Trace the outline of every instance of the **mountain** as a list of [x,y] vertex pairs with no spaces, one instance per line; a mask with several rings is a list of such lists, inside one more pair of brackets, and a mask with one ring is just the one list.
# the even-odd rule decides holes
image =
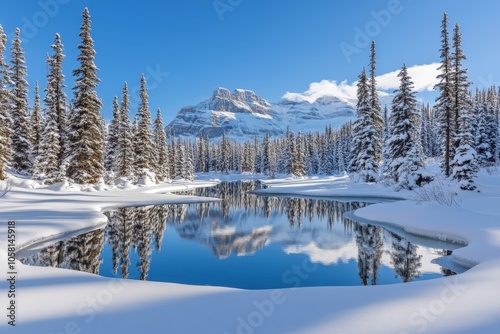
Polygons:
[[278,103],[271,103],[249,90],[237,89],[232,92],[224,88],[218,88],[213,93],[211,97],[194,106],[182,108],[171,123],[167,126],[167,130],[172,136],[198,137],[201,133],[203,137],[216,138],[221,137],[224,132],[231,138],[242,141],[250,139],[256,136],[261,138],[267,133],[271,136],[279,136],[285,134],[287,126],[294,132],[300,131],[304,132],[322,130],[330,124],[336,128],[348,121],[354,119],[355,111],[353,104],[342,101],[335,97],[323,97],[318,99],[313,103],[305,101],[299,102],[284,100]]

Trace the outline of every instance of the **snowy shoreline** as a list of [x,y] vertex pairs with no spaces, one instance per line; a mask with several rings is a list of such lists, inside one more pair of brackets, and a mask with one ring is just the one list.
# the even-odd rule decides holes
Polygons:
[[[326,287],[267,290],[242,290],[226,288],[114,279],[68,270],[25,266],[16,261],[19,274],[18,289],[19,320],[15,328],[7,325],[5,319],[0,325],[2,332],[23,333],[53,333],[66,332],[97,333],[121,332],[126,333],[154,331],[163,328],[170,333],[369,333],[468,333],[473,332],[496,333],[500,327],[500,289],[497,282],[500,275],[500,208],[485,208],[484,203],[500,198],[500,179],[482,174],[478,181],[482,193],[461,193],[462,207],[449,207],[432,204],[418,205],[410,201],[401,201],[371,205],[355,212],[356,217],[399,226],[409,232],[424,233],[439,239],[445,236],[456,241],[466,241],[468,245],[453,251],[454,260],[478,264],[461,275],[405,284],[363,287]],[[0,238],[5,239],[7,220],[17,219],[20,246],[39,237],[102,223],[102,209],[115,206],[144,205],[200,201],[193,197],[153,194],[155,187],[144,187],[136,189],[86,193],[66,192],[62,195],[54,191],[15,189],[0,200],[1,231]],[[314,186],[303,180],[299,186],[292,180],[280,182],[287,192],[303,196],[320,195],[325,197],[364,193],[368,198],[374,194],[394,194],[389,187],[353,183],[347,178],[331,178],[327,180],[313,179]],[[51,206],[55,210],[63,210],[65,217],[56,216],[41,221],[40,209],[49,215]],[[7,256],[2,242],[0,249],[2,268],[6,267]],[[3,290],[0,297],[0,305],[7,305],[7,294]],[[185,319],[190,314],[195,321]],[[272,185],[267,191],[276,191]]]

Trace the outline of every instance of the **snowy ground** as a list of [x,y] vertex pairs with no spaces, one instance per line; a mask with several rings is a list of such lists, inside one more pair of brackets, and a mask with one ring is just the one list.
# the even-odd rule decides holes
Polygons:
[[[0,327],[2,333],[144,333],[153,332],[186,333],[470,333],[500,333],[500,212],[500,176],[481,175],[478,181],[481,192],[460,193],[460,206],[443,206],[429,203],[420,205],[411,201],[400,201],[373,205],[357,211],[355,216],[403,228],[409,232],[431,237],[465,242],[467,246],[453,252],[457,261],[476,265],[462,275],[406,284],[361,287],[329,287],[247,291],[234,289],[113,279],[67,270],[24,266],[17,262],[17,319],[15,328],[7,325],[8,318],[3,315]],[[92,192],[15,188],[0,200],[0,266],[4,276],[7,268],[6,243],[7,221],[16,220],[17,246],[26,246],[34,241],[70,231],[97,227],[105,221],[100,211],[117,206],[195,201],[199,199],[155,193],[171,191],[172,185],[161,187],[144,187],[122,191],[115,190]],[[379,185],[354,184],[346,177],[266,181],[268,188],[261,192],[315,196],[369,197],[378,196],[409,198],[411,193],[393,193],[390,188]],[[293,270],[298,287],[307,277],[309,268],[298,263]],[[5,314],[8,304],[6,279],[1,280],[0,304]],[[182,182],[175,187],[187,187]]]

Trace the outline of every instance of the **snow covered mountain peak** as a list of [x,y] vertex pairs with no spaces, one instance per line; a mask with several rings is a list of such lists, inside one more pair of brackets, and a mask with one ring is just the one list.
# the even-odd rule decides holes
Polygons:
[[261,138],[266,134],[277,136],[284,134],[288,126],[294,132],[300,131],[305,132],[309,131],[324,130],[325,126],[330,124],[334,127],[338,127],[354,117],[354,107],[349,103],[344,102],[333,96],[319,98],[313,103],[305,101],[298,102],[285,99],[278,103],[271,103],[250,90],[238,89],[231,91],[222,87],[215,89],[211,97],[194,106],[182,108],[178,113],[175,119],[167,126],[167,130],[174,136],[195,137],[202,136],[212,138],[221,137],[224,133],[234,140],[243,141],[251,139],[255,136]]

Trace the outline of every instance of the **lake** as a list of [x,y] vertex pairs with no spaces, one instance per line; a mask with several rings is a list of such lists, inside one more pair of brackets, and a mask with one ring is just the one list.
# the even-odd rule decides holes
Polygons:
[[223,182],[216,187],[199,189],[188,194],[221,198],[222,202],[123,208],[105,213],[110,221],[104,230],[98,230],[53,244],[21,260],[28,264],[72,269],[112,277],[188,284],[220,286],[250,289],[266,289],[305,286],[344,286],[404,283],[453,275],[454,271],[442,267],[437,263],[449,256],[456,245],[426,240],[422,244],[382,227],[359,223],[343,217],[344,213],[369,205],[365,202],[307,198],[267,197],[246,193],[261,187],[258,181],[240,181],[236,182]]

